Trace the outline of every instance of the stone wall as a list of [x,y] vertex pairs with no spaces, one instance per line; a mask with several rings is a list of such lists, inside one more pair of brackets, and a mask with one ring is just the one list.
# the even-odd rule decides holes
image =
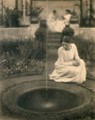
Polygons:
[[80,28],[78,34],[81,34],[79,35],[88,40],[93,40],[91,39],[95,40],[95,28]]
[[95,40],[95,28],[91,28],[79,27],[79,25],[77,24],[71,24],[71,26],[74,30],[75,31],[75,35],[79,35],[88,40],[92,39],[91,38]]
[[[0,28],[0,40],[5,40],[5,39],[9,40],[10,39],[14,40],[21,39],[21,40],[31,38],[29,37],[33,37],[34,34],[37,29],[38,29],[39,25],[32,25],[32,26],[24,28]],[[75,32],[75,35],[79,35],[89,40],[92,38],[95,40],[95,28],[78,28],[80,27],[76,24],[77,25],[71,25],[71,28],[72,26]]]
[[27,28],[2,28],[4,29],[0,29],[0,40],[9,39],[13,39],[14,40],[15,39],[26,38],[24,37],[29,36],[29,33]]
[[40,24],[35,24],[37,25],[30,25],[30,27],[27,27],[23,28],[25,27],[19,28],[0,28],[0,40],[7,40],[5,39],[9,40],[11,39],[12,40],[22,39],[20,40],[31,38],[34,34],[37,29],[38,29],[39,25]]

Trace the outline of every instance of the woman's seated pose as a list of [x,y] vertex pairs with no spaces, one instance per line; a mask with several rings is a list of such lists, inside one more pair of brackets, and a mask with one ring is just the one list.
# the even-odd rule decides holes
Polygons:
[[53,32],[60,32],[58,33],[62,32],[65,27],[65,25],[70,24],[71,14],[70,10],[66,9],[68,10],[65,10],[65,15],[60,18],[62,19],[58,19],[57,11],[55,10],[52,11],[54,12],[50,14],[47,20],[47,24],[49,29]]
[[58,59],[55,64],[55,68],[53,72],[51,72],[53,73],[49,75],[50,79],[51,79],[57,82],[70,82],[83,83],[86,79],[86,69],[84,61],[79,57],[76,45],[70,42],[71,40],[72,39],[68,36],[64,36],[62,41],[62,45],[58,50]]
[[72,18],[71,11],[68,9],[65,10],[65,15],[63,17],[64,21],[66,24],[70,24],[71,16]]
[[66,25],[70,25],[71,15],[72,17],[71,12],[71,11],[67,9],[66,8],[65,13],[64,17],[63,15],[61,19],[57,19],[56,24],[54,28],[55,32],[62,32],[64,29]]
[[56,24],[57,16],[57,11],[55,10],[53,10],[52,13],[50,13],[47,19],[47,25],[49,29],[53,32],[55,31],[54,28]]

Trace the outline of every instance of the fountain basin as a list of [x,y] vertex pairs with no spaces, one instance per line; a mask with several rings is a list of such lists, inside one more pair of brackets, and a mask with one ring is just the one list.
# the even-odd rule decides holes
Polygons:
[[[72,93],[62,90],[54,88],[52,89],[53,88],[49,88],[47,91],[44,87],[43,89],[38,89],[27,92],[21,95],[18,99],[17,103],[21,108],[32,111],[39,112],[55,112],[64,111],[70,109],[71,109],[80,105],[84,100],[85,99],[81,98],[78,96]],[[73,102],[70,102],[71,101]]]
[[44,80],[33,80],[35,81],[20,83],[22,84],[15,85],[12,87],[11,87],[4,92],[3,91],[2,98],[2,102],[5,107],[9,110],[11,114],[15,114],[17,116],[23,117],[28,119],[29,120],[33,119],[34,120],[56,120],[67,118],[84,111],[88,109],[91,99],[90,91],[86,89],[75,84],[57,83],[53,81],[50,81],[49,80],[47,89],[45,88],[46,84],[46,81]]

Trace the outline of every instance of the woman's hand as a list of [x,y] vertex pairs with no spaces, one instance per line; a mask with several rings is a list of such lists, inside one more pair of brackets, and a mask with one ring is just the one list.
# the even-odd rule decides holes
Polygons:
[[81,60],[77,59],[73,61],[73,66],[79,66],[80,65],[80,61]]

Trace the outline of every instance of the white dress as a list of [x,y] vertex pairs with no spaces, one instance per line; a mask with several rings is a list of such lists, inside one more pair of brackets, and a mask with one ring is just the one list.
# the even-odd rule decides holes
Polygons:
[[67,23],[68,25],[70,23],[71,15],[72,14],[68,14],[64,16],[64,19],[60,19],[56,18],[56,16],[55,15],[51,13],[48,18],[47,21],[48,28],[53,32],[57,32],[61,33],[65,27]]
[[54,28],[56,24],[56,16],[52,13],[50,14],[49,15],[47,19],[47,25],[49,29],[53,32],[54,32]]
[[69,25],[70,24],[71,14],[66,14],[64,17],[63,15],[64,19],[62,20],[57,20],[54,28],[54,31],[57,32],[61,33],[67,24]]
[[65,23],[64,20],[58,20],[57,18],[54,28],[54,32],[58,32],[61,33],[65,27]]
[[[50,79],[52,79],[56,81],[57,82],[70,82],[83,83],[86,79],[86,69],[84,61],[81,59],[79,57],[76,46],[74,45],[76,44],[71,44],[72,48],[71,49],[67,51],[62,47],[61,46],[58,50],[58,59],[55,64],[55,68],[53,72],[51,72],[53,73],[49,75]],[[75,59],[81,60],[80,61],[80,65],[78,66],[73,66],[73,64],[72,64]]]
[[63,17],[65,18],[64,22],[65,24],[69,24],[72,16],[71,14],[67,14]]

